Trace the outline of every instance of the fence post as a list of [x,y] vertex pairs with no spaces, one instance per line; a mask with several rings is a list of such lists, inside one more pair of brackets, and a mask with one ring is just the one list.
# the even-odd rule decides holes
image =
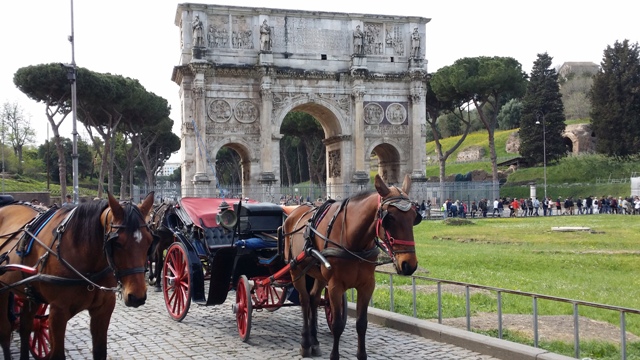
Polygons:
[[534,342],[534,347],[538,349],[538,318],[537,297],[533,296],[533,322]]
[[442,299],[441,286],[441,282],[438,282],[437,285],[437,293],[438,313],[438,323],[441,324],[442,324]]
[[575,358],[579,358],[580,356],[580,351],[579,330],[579,319],[578,304],[574,302],[573,306],[574,328],[574,348]]
[[393,275],[391,274],[389,274],[390,284],[390,311],[393,312],[394,312],[394,298],[393,279]]
[[625,312],[621,310],[620,317],[621,339],[620,351],[622,360],[626,360],[627,356],[626,355],[626,327]]
[[498,339],[502,339],[502,311],[502,293],[501,291],[497,291],[497,302],[498,322]]
[[468,284],[466,287],[465,285],[466,309],[466,321],[467,331],[469,331],[471,330],[470,321],[470,292]]
[[417,318],[417,314],[416,295],[416,280],[414,276],[412,276],[412,281],[413,305],[413,317],[416,318]]

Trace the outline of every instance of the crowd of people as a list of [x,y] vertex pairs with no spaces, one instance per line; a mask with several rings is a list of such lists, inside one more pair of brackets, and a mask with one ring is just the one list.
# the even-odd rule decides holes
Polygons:
[[[553,199],[549,197],[540,200],[536,197],[530,198],[513,198],[505,197],[500,199],[496,198],[491,204],[486,198],[477,202],[472,200],[470,204],[464,201],[447,199],[440,208],[443,218],[452,217],[470,218],[482,217],[486,218],[491,211],[490,217],[519,217],[565,215],[610,214],[640,215],[640,197],[636,196],[622,197],[605,196],[599,197],[590,196],[574,198],[570,197]],[[429,210],[432,205],[429,199]],[[422,218],[426,218],[424,211]],[[422,204],[420,210],[424,210]]]

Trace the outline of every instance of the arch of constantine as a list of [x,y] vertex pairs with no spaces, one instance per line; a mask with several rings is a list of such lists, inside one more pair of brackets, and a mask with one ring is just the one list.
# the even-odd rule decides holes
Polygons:
[[234,150],[241,156],[243,194],[260,200],[261,189],[280,184],[280,129],[287,112],[300,111],[310,114],[321,124],[325,134],[327,188],[337,189],[340,184],[365,184],[369,182],[370,154],[376,153],[379,172],[388,183],[400,183],[406,173],[416,181],[424,181],[426,163],[425,148],[426,126],[425,96],[427,76],[427,62],[424,58],[426,18],[290,10],[195,4],[179,4],[174,22],[180,29],[180,64],[173,68],[172,80],[178,85],[181,102],[182,180],[183,196],[212,196],[216,188],[215,159],[217,152],[225,146]]

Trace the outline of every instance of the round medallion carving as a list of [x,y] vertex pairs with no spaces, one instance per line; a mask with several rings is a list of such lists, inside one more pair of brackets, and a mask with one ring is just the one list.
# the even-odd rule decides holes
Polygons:
[[397,103],[393,103],[388,106],[386,112],[386,117],[389,123],[396,125],[403,124],[407,117],[407,112],[405,108],[402,104]]
[[259,116],[259,112],[257,107],[250,101],[245,100],[239,102],[235,107],[234,111],[234,115],[237,120],[242,123],[252,123],[257,120]]
[[382,122],[384,115],[384,111],[382,107],[377,103],[368,103],[364,108],[364,120],[366,124],[375,125],[379,124]]
[[210,119],[215,122],[220,123],[226,122],[230,119],[232,114],[231,107],[227,101],[223,100],[212,100],[207,108],[207,113]]

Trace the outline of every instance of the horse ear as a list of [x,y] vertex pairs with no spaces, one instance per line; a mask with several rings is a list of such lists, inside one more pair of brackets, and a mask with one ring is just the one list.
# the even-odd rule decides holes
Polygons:
[[402,185],[402,190],[405,194],[409,194],[409,192],[411,188],[412,182],[410,177],[409,174],[406,174]]
[[119,220],[123,219],[124,217],[124,213],[122,207],[116,198],[114,197],[108,192],[108,199],[109,207],[110,207],[113,214],[113,217]]
[[379,194],[383,197],[387,196],[390,192],[390,190],[379,175],[380,174],[376,174],[374,181],[374,184],[376,189]]
[[145,198],[139,208],[144,218],[145,217],[146,217],[151,209],[153,205],[154,199],[154,193],[152,190]]

